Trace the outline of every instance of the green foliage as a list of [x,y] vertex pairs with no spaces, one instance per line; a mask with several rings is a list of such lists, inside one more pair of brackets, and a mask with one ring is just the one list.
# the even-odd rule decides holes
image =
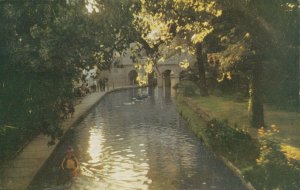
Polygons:
[[244,172],[245,178],[252,182],[252,183],[256,189],[260,190],[271,190],[275,189],[290,190],[298,190],[300,185],[299,182],[300,176],[299,174],[300,172],[299,168],[295,168],[295,167],[290,165],[276,162],[272,162],[268,163],[263,166],[256,166],[250,171],[246,171]]
[[299,99],[297,94],[299,90],[299,80],[297,79],[299,74],[299,68],[297,54],[298,31],[297,0],[281,0],[277,1],[261,0],[242,1],[232,0],[218,1],[222,5],[223,11],[222,16],[215,20],[214,26],[215,30],[210,36],[205,39],[207,49],[217,57],[221,61],[220,72],[233,72],[240,71],[249,79],[253,78],[255,65],[261,61],[263,65],[263,94],[266,101],[274,105],[292,110],[297,110],[299,106]]
[[[6,35],[1,40],[1,44],[7,44],[3,46],[4,50],[0,73],[1,79],[0,93],[1,91],[0,113],[2,117],[2,123],[12,125],[18,128],[22,131],[30,131],[34,132],[49,126],[55,126],[59,131],[59,111],[58,102],[65,98],[72,98],[72,80],[76,78],[78,74],[76,67],[72,62],[74,61],[74,50],[70,52],[74,45],[69,43],[67,46],[65,31],[70,29],[65,22],[60,22],[64,19],[56,17],[61,14],[65,9],[59,4],[53,4],[49,2],[42,4],[37,4],[27,1],[17,4],[11,4],[7,3],[2,9],[4,13],[1,16],[1,22],[5,24],[2,29]],[[16,34],[14,36],[8,35],[7,30]],[[71,47],[65,52],[61,50],[68,47]]]
[[240,102],[244,102],[246,98],[246,96],[239,92],[238,92],[234,94],[233,93],[233,97],[235,101]]
[[[61,136],[62,132],[60,126],[61,102],[66,100],[73,101],[73,81],[78,80],[81,74],[81,70],[87,66],[97,64],[100,69],[110,69],[113,51],[122,51],[130,41],[129,35],[125,30],[131,27],[131,16],[128,10],[131,3],[127,1],[99,1],[97,7],[106,6],[98,13],[88,13],[84,1],[72,1],[68,4],[64,1],[47,1],[40,3],[29,0],[22,1],[9,1],[1,2],[0,11],[0,95],[0,148],[3,152],[0,159],[9,157],[10,152],[17,151],[33,136],[41,132],[51,136],[53,140]],[[13,126],[12,130],[4,126]],[[19,139],[14,141],[11,139]]]
[[[38,3],[31,0],[21,1],[1,1],[0,16],[0,138],[9,141],[14,138],[9,133],[15,133],[24,137],[41,132],[48,134],[55,138],[60,137],[60,102],[67,99],[72,99],[73,81],[80,77],[80,70],[89,65],[97,64],[100,69],[109,69],[115,51],[119,52],[128,47],[130,42],[138,41],[153,59],[156,65],[160,52],[159,46],[163,43],[169,45],[172,41],[174,46],[165,47],[172,50],[178,48],[195,54],[195,45],[204,40],[205,44],[199,48],[198,56],[200,61],[205,61],[206,53],[214,53],[222,61],[218,67],[218,73],[212,75],[213,84],[217,76],[224,74],[237,72],[242,74],[242,78],[253,79],[255,67],[258,63],[263,64],[264,77],[263,82],[264,93],[258,96],[265,96],[268,102],[284,106],[299,106],[298,96],[299,88],[299,69],[296,45],[298,41],[297,29],[297,0],[280,0],[272,2],[268,0],[261,0],[241,1],[237,0],[211,1],[173,1],[139,0],[135,1],[123,0],[95,0],[96,6],[99,11],[89,12],[85,9],[86,1],[71,1],[67,4],[63,1],[55,0]],[[193,85],[186,85],[180,88],[186,96],[194,96],[197,92]],[[193,67],[187,77],[194,82],[200,80],[199,68]],[[12,126],[16,129],[8,129],[4,126]],[[202,78],[206,71],[202,68]]]
[[218,97],[220,97],[224,96],[224,94],[220,89],[216,89],[213,94],[214,95]]
[[[287,112],[285,117],[283,112],[273,112],[276,110],[268,110],[269,116],[267,122],[270,123],[272,122],[282,124],[281,132],[277,134],[279,131],[274,124],[270,128],[264,129],[259,129],[258,134],[254,139],[249,137],[249,134],[244,131],[235,129],[228,125],[227,121],[212,120],[205,126],[203,121],[199,116],[198,108],[200,107],[212,114],[216,114],[216,117],[224,117],[237,122],[241,126],[245,125],[246,111],[243,113],[246,107],[233,102],[231,96],[229,105],[227,100],[223,99],[222,104],[216,99],[210,97],[203,99],[197,103],[196,98],[192,98],[186,99],[181,96],[177,96],[177,101],[180,112],[188,122],[190,127],[201,140],[219,154],[230,160],[233,164],[239,168],[246,180],[250,182],[257,190],[290,189],[299,189],[300,174],[299,167],[300,169],[299,161],[293,159],[297,159],[299,153],[296,154],[293,147],[283,145],[279,142],[285,142],[283,136],[279,135],[285,133],[286,127],[290,128],[289,133],[298,127],[297,122],[298,116],[295,112],[295,117],[290,117],[291,113]],[[292,120],[296,122],[291,126],[287,126]],[[245,114],[245,117],[236,118],[240,116]],[[277,122],[278,114],[283,117],[279,117]],[[238,159],[235,155],[237,151]],[[298,142],[295,138],[292,140]]]
[[34,129],[27,127],[29,128],[18,128],[13,126],[9,126],[5,125],[7,126],[2,126],[0,129],[0,144],[1,150],[0,159],[1,161],[6,160],[12,159],[15,155],[21,151],[24,147],[32,138],[38,134],[38,131],[34,131]]
[[[204,131],[207,141],[207,143],[211,146],[213,150],[224,156],[232,162],[241,166],[241,163],[245,164],[246,166],[255,163],[255,162],[259,155],[259,146],[257,141],[256,141],[246,132],[237,128],[237,127],[233,128],[229,126],[228,121],[224,120],[220,121],[213,119],[208,122],[206,127]],[[242,160],[247,162],[239,162]]]
[[261,149],[261,153],[259,159],[257,159],[257,163],[254,167],[247,170],[243,172],[246,178],[252,182],[256,189],[267,189],[265,190],[279,189],[286,190],[284,189],[293,190],[299,189],[300,183],[300,167],[299,163],[294,162],[286,158],[286,157],[282,152],[278,142],[273,139],[269,137],[264,137],[260,139]]
[[198,90],[199,90],[197,86],[196,87],[195,83],[187,81],[181,81],[181,82],[177,84],[174,88],[178,89],[177,90],[177,93],[181,94],[186,97],[196,96],[194,95],[196,95]]

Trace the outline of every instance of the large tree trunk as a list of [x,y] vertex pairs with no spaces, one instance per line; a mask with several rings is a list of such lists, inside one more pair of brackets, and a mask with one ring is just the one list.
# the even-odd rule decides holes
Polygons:
[[207,58],[204,54],[203,56],[202,47],[202,43],[198,43],[197,45],[196,43],[196,52],[197,64],[198,68],[199,80],[198,85],[200,89],[200,95],[203,96],[208,96],[208,90],[206,82],[205,73],[205,63],[207,62]]
[[262,79],[262,74],[263,70],[261,61],[260,63],[259,61],[255,66],[252,77],[251,76],[249,87],[249,105],[248,110],[249,112],[250,120],[252,127],[254,127],[259,128],[264,126],[264,118],[263,99]]

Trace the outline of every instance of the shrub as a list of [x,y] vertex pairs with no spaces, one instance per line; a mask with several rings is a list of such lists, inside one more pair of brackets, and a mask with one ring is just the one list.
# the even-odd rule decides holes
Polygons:
[[214,95],[218,97],[222,97],[223,96],[223,92],[221,90],[217,89],[214,90]]
[[249,170],[245,170],[244,173],[245,177],[252,182],[256,189],[260,189],[271,190],[275,189],[290,190],[295,190],[299,189],[300,185],[300,170],[299,163],[292,161],[294,160],[289,159],[285,156],[281,150],[280,144],[274,136],[274,134],[271,129],[270,132],[263,132],[261,128],[259,132],[263,133],[260,138],[261,150],[260,156],[256,164],[253,168],[249,168]]
[[27,137],[23,130],[16,128],[9,128],[1,127],[0,134],[0,149],[1,147],[0,161],[8,160],[9,159],[13,158],[24,145],[26,143]]
[[246,132],[242,130],[235,128],[230,127],[227,120],[220,121],[213,119],[208,122],[206,128],[204,129],[205,135],[207,138],[208,143],[213,149],[219,153],[224,156],[232,162],[241,166],[246,166],[253,165],[256,161],[259,155],[259,146],[258,142],[254,139]]
[[183,94],[183,96],[190,97],[188,96],[193,96],[197,95],[196,90],[197,92],[198,88],[193,82],[187,81],[183,81],[180,83],[173,87],[178,90],[179,93]]
[[234,94],[233,97],[235,101],[239,102],[243,102],[245,100],[246,96],[239,92],[238,92]]

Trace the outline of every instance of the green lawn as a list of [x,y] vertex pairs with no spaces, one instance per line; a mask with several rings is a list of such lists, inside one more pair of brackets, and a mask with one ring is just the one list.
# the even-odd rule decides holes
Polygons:
[[[257,137],[257,130],[251,127],[250,126],[249,122],[247,109],[248,103],[247,101],[241,102],[236,102],[230,98],[222,97],[218,97],[211,95],[212,96],[204,97],[197,96],[193,97],[188,97],[189,101],[192,101],[194,105],[198,105],[202,109],[208,113],[212,118],[227,119],[232,124],[237,123],[239,127],[249,132],[253,137]],[[300,149],[300,114],[295,112],[288,112],[277,110],[269,106],[265,106],[265,121],[267,129],[274,125],[276,126],[279,131],[276,135],[281,142],[281,143],[290,145],[291,146]]]

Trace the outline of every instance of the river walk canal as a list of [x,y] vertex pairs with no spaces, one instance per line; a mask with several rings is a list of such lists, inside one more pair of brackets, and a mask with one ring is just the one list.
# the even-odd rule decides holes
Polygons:
[[[157,88],[152,90],[146,89],[135,89],[123,90],[110,93],[103,98],[98,105],[93,108],[90,113],[69,132],[31,184],[29,189],[57,189],[92,190],[100,189],[115,190],[142,190],[146,189],[153,190],[206,190],[210,189],[223,190],[241,190],[246,189],[238,178],[210,151],[206,149],[195,135],[186,127],[186,123],[177,112],[170,93],[163,93],[162,89]],[[72,146],[80,163],[81,174],[77,177],[63,185],[57,185],[58,177],[58,168],[68,146]],[[141,101],[135,101],[137,91],[146,91],[151,96]]]

